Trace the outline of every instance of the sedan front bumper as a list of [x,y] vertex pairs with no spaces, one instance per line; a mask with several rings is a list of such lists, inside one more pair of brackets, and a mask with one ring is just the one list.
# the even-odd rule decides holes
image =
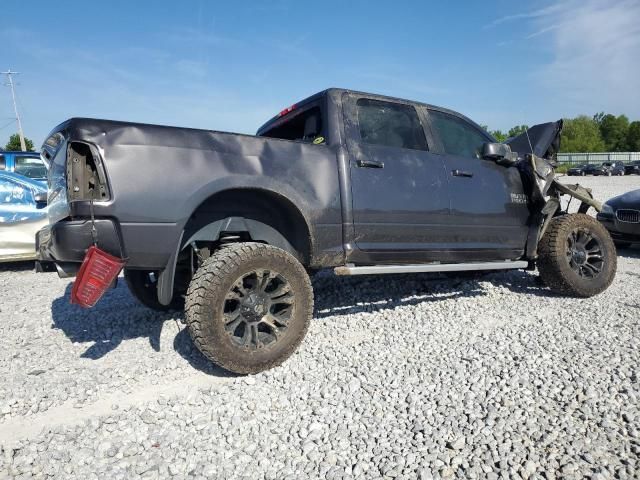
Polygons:
[[601,212],[597,214],[597,220],[601,222],[609,232],[612,238],[615,240],[627,242],[640,242],[640,223],[635,223],[623,222],[618,219],[615,214]]

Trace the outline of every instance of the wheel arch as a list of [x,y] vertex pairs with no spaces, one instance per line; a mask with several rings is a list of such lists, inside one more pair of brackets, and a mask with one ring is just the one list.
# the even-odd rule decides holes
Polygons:
[[184,227],[180,251],[195,241],[219,241],[224,234],[247,233],[250,240],[266,243],[280,248],[292,254],[304,265],[309,265],[312,252],[312,237],[309,223],[300,209],[286,197],[274,191],[252,187],[236,187],[217,192],[206,198],[191,214]]
[[281,248],[295,256],[306,267],[312,262],[313,240],[310,224],[301,210],[290,200],[283,195],[271,190],[248,186],[249,187],[233,187],[215,192],[204,199],[193,211],[186,221],[176,250],[169,260],[165,269],[160,273],[158,281],[158,299],[161,304],[168,305],[173,297],[174,281],[178,257],[184,249],[195,241],[217,242],[224,233],[247,233],[250,240],[262,242]]

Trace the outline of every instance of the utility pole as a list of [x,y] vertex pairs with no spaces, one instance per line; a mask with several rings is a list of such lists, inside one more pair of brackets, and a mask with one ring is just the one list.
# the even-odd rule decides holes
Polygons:
[[12,75],[16,75],[21,72],[13,72],[9,69],[8,71],[4,72],[0,72],[1,73],[6,75],[8,79],[8,86],[10,86],[12,95],[14,109],[17,123],[21,146],[21,151],[26,151],[26,145],[23,132],[20,118],[17,106],[15,93],[15,89],[13,80]]

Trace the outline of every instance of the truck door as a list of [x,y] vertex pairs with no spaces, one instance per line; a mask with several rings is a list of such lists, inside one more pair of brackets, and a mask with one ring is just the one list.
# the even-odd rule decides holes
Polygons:
[[446,256],[449,239],[446,228],[449,215],[448,180],[442,156],[430,152],[429,133],[424,127],[426,121],[415,106],[406,103],[368,98],[346,93],[343,99],[345,118],[345,131],[350,159],[350,172],[355,250],[349,255],[349,261],[356,263],[413,263],[442,259]]
[[428,118],[435,141],[435,148],[440,149],[450,183],[451,230],[454,235],[453,247],[458,250],[461,261],[473,261],[507,259],[515,259],[522,255],[528,230],[527,225],[529,212],[519,171],[514,167],[506,167],[478,157],[483,143],[494,141],[485,132],[463,117],[448,112],[428,108]]

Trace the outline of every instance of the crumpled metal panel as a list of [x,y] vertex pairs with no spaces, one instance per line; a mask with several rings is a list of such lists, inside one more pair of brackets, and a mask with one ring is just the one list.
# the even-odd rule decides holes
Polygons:
[[[324,252],[341,252],[342,235],[339,184],[336,151],[333,147],[231,133],[103,120],[73,118],[58,126],[52,133],[61,132],[68,141],[79,140],[95,144],[101,153],[111,191],[111,200],[94,203],[95,215],[113,217],[119,219],[129,255],[135,257],[137,248],[150,250],[158,264],[166,260],[163,255],[174,250],[181,232],[188,219],[198,206],[213,194],[233,188],[249,188],[265,190],[280,195],[294,204],[306,220],[313,239],[312,256],[322,256]],[[89,216],[88,202],[72,202],[70,210],[71,216]],[[154,244],[136,245],[140,238],[148,238],[149,224],[154,224]],[[64,162],[64,155],[57,155],[53,162]]]
[[553,159],[560,147],[560,136],[563,126],[563,121],[560,120],[555,122],[551,122],[535,125],[522,134],[507,140],[505,143],[511,147],[511,150],[518,153],[521,159],[527,154],[532,153],[539,157],[547,159]]

